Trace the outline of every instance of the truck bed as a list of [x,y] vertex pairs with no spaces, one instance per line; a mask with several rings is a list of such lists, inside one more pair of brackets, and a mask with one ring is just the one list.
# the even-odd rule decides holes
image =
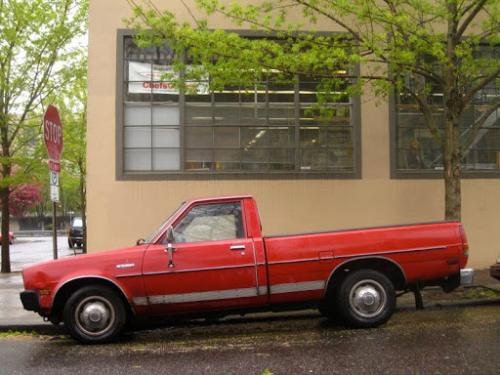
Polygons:
[[[270,285],[294,285],[295,289],[317,288],[308,292],[311,298],[322,298],[325,289],[332,271],[346,262],[367,257],[385,259],[399,267],[404,275],[406,283],[435,279],[459,272],[460,266],[458,259],[462,244],[458,222],[449,221],[378,227],[280,236],[265,237],[264,240],[268,264],[269,280]],[[271,302],[277,303],[295,300],[292,292],[288,295],[271,296]],[[456,258],[456,262],[449,261]]]

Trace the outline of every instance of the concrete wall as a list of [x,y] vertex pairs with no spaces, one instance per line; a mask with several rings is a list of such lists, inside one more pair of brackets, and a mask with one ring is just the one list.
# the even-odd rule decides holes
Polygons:
[[[265,234],[275,234],[423,221],[442,219],[444,214],[444,189],[442,180],[390,180],[388,105],[378,104],[367,95],[362,98],[362,180],[296,180],[154,181],[115,181],[115,147],[116,29],[125,28],[123,21],[130,13],[126,0],[90,0],[88,139],[88,246],[90,252],[133,244],[137,238],[146,236],[185,199],[199,196],[246,193],[253,194],[258,201]],[[463,219],[471,247],[471,266],[484,267],[492,263],[500,252],[500,179],[468,179],[463,181]],[[190,20],[189,14],[180,1],[155,1],[167,5],[185,20]],[[222,18],[215,18],[212,23],[213,27],[235,28]]]

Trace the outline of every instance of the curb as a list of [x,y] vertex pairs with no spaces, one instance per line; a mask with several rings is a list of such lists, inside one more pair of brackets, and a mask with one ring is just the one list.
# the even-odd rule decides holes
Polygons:
[[[465,300],[457,301],[433,302],[426,304],[424,303],[424,310],[429,310],[445,308],[473,307],[479,306],[496,305],[500,305],[500,299],[493,299],[488,299]],[[407,310],[416,310],[414,305],[407,304],[402,306],[398,307],[396,311]]]
[[0,325],[0,333],[6,333],[10,331],[13,332],[21,332],[34,333],[42,335],[53,335],[56,333],[66,333],[63,327],[63,325],[57,326],[45,324],[22,325],[18,324],[11,325]]
[[[3,333],[11,331],[15,332],[18,331],[38,334],[41,335],[67,334],[63,324],[56,325],[50,324],[41,324],[14,324],[0,325],[0,333]],[[425,304],[423,310],[433,310],[447,308],[476,307],[494,305],[500,305],[500,299],[478,299],[476,300],[448,302],[440,302]],[[396,308],[396,312],[400,312],[417,311],[414,305],[407,304]],[[147,328],[159,328],[163,325],[160,324],[157,326]]]

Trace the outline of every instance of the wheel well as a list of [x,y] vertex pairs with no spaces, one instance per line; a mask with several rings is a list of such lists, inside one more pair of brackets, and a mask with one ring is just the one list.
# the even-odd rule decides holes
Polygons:
[[379,271],[389,278],[393,284],[396,290],[405,290],[406,280],[404,273],[396,263],[384,258],[364,258],[362,259],[355,259],[343,263],[336,268],[331,275],[328,283],[327,292],[332,292],[336,286],[340,285],[344,278],[353,271],[364,269],[369,269]]
[[113,283],[104,279],[93,277],[89,277],[87,278],[75,279],[63,285],[57,292],[52,306],[50,320],[53,321],[58,322],[62,320],[62,313],[66,302],[71,295],[77,290],[83,287],[94,285],[99,285],[108,287],[114,291],[120,298],[124,304],[128,316],[132,316],[133,312],[128,300],[121,289]]

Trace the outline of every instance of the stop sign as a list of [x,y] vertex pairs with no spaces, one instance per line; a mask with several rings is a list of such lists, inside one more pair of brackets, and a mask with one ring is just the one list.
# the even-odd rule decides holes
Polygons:
[[43,123],[44,135],[44,139],[48,152],[50,169],[54,170],[60,166],[58,165],[63,147],[63,131],[62,126],[57,108],[53,105],[49,105],[45,113]]

